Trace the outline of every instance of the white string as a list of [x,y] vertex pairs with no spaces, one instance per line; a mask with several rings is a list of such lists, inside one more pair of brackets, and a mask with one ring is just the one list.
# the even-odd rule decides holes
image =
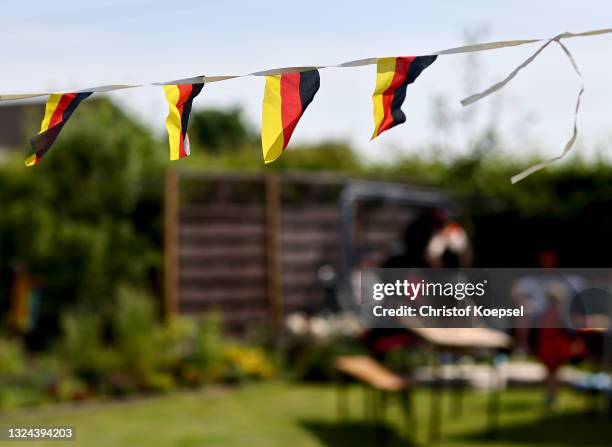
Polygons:
[[574,118],[572,135],[566,143],[562,153],[558,156],[545,160],[530,167],[511,178],[511,183],[514,184],[522,180],[533,173],[561,159],[571,150],[575,143],[578,132],[577,123],[581,102],[581,98],[584,91],[584,81],[580,70],[572,54],[563,43],[558,40],[556,40],[568,58],[580,81],[580,88],[577,97],[574,112]]
[[524,68],[533,62],[538,55],[551,43],[556,39],[554,38],[547,41],[535,52],[518,66],[503,80],[493,85],[480,93],[474,94],[461,100],[461,103],[464,107],[474,103],[486,97],[502,88],[509,82]]

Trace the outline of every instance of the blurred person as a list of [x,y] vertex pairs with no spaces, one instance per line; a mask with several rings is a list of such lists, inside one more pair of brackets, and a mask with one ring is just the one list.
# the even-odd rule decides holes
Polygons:
[[[470,267],[472,262],[472,251],[470,242],[467,234],[461,225],[455,221],[449,221],[439,230],[433,234],[425,250],[425,256],[430,268],[440,269],[440,271],[433,273],[439,281],[450,283],[465,283],[469,281],[465,273],[459,269]],[[471,316],[461,320],[457,319],[449,320],[436,318],[423,324],[439,327],[449,326],[454,327],[458,325],[468,327],[473,324]],[[465,298],[455,302],[454,307],[465,308],[474,305],[473,299]],[[447,304],[447,297],[428,297],[428,304],[434,303],[439,306]]]
[[[380,266],[384,269],[419,268],[430,268],[426,255],[426,249],[433,235],[444,227],[447,218],[444,210],[438,209],[426,210],[404,229],[402,241],[399,251],[388,257]],[[373,357],[381,360],[389,353],[398,349],[404,348],[412,343],[413,339],[412,335],[405,328],[372,328],[364,333],[363,341]],[[390,278],[380,278],[384,281]]]
[[425,256],[427,263],[430,267],[441,268],[452,268],[467,267],[471,265],[472,259],[472,251],[467,234],[458,222],[450,221],[432,236],[425,250]]
[[[425,212],[416,220],[412,224],[408,225],[404,233],[403,252],[391,256],[383,263],[382,267],[387,269],[398,268],[414,269],[423,268],[452,268],[467,267],[471,264],[472,256],[471,246],[467,234],[460,224],[454,221],[449,221],[447,211],[440,209],[433,209]],[[372,329],[366,335],[366,344],[379,356],[396,349],[408,346],[412,341],[412,336],[403,328],[397,329]],[[422,279],[413,272],[404,279],[414,282]],[[414,301],[418,302],[419,296]]]
[[524,357],[529,353],[534,337],[538,334],[533,330],[539,327],[539,323],[551,303],[548,296],[551,287],[563,287],[566,291],[561,303],[556,303],[562,307],[563,323],[569,325],[567,318],[571,298],[578,291],[584,289],[586,280],[576,275],[561,274],[558,270],[560,262],[558,251],[551,249],[541,250],[537,255],[538,273],[524,276],[515,281],[511,288],[510,297],[517,307],[524,306],[527,317],[525,326],[515,328],[515,345],[514,356]]
[[427,248],[434,234],[442,230],[446,224],[448,219],[446,210],[440,209],[433,209],[425,211],[413,222],[405,228],[400,252],[391,256],[383,263],[382,268],[424,268],[431,267],[426,255]]
[[547,371],[546,386],[547,390],[546,403],[548,408],[553,408],[556,402],[559,387],[558,372],[559,368],[569,361],[572,357],[570,336],[568,329],[564,328],[564,320],[565,304],[568,298],[568,289],[558,282],[549,284],[546,300],[546,308],[539,318],[540,329],[538,335],[536,347],[536,355],[544,365]]

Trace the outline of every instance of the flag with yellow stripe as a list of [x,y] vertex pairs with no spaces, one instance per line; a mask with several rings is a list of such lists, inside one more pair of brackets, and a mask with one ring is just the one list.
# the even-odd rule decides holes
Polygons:
[[170,150],[170,160],[177,160],[186,157],[190,155],[190,150],[189,139],[187,133],[189,118],[192,106],[193,100],[202,90],[204,84],[179,84],[175,85],[163,85],[169,108],[169,112],[166,122],[166,126],[168,134]]
[[286,148],[297,124],[306,109],[313,99],[320,86],[320,77],[317,70],[310,70],[297,73],[291,73],[266,76],[266,83],[263,102],[262,119],[262,129],[261,136],[264,162],[268,163],[277,159]]
[[25,161],[26,166],[30,167],[39,163],[41,159],[51,147],[65,124],[80,103],[92,94],[92,92],[82,92],[78,93],[50,94],[46,104],[44,117],[41,124],[41,128],[38,134],[30,140],[31,147],[36,152]]
[[373,97],[373,105],[375,126],[372,139],[376,138],[383,132],[406,121],[406,117],[401,108],[406,96],[407,86],[415,81],[422,71],[428,67],[436,60],[437,56],[418,56],[378,58],[377,63],[377,72],[376,85]]

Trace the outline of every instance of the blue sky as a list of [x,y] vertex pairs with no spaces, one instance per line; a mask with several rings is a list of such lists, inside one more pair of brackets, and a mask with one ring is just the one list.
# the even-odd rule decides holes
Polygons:
[[[612,3],[608,1],[479,1],[384,1],[384,12],[375,1],[248,2],[235,0],[215,1],[102,0],[91,4],[82,1],[44,2],[0,0],[3,13],[0,83],[1,93],[84,87],[110,83],[150,82],[204,74],[243,73],[278,66],[336,63],[364,57],[419,54],[464,44],[466,30],[479,35],[481,40],[544,37],[563,31],[579,31],[612,26]],[[375,68],[327,69],[321,72],[321,89],[294,133],[292,143],[309,142],[325,138],[347,138],[365,153],[375,156],[418,149],[421,143],[436,140],[464,141],[480,124],[495,117],[510,149],[524,156],[525,148],[537,146],[543,154],[557,154],[568,137],[578,83],[569,63],[558,48],[551,46],[538,60],[524,71],[496,98],[487,99],[465,110],[457,102],[471,92],[465,85],[464,74],[467,55],[441,57],[409,90],[404,107],[408,121],[369,144],[372,125],[371,96],[375,80]],[[567,41],[584,74],[586,87],[580,124],[580,149],[586,153],[598,144],[609,148],[612,135],[611,119],[612,35]],[[205,86],[194,107],[241,105],[252,124],[259,126],[264,81],[260,78],[244,78]],[[113,94],[113,98],[147,122],[155,132],[163,133],[166,108],[161,88],[147,87]],[[479,53],[474,84],[481,89],[502,78],[536,48],[535,46]],[[432,124],[432,105],[436,97],[444,97],[457,123],[444,137]]]

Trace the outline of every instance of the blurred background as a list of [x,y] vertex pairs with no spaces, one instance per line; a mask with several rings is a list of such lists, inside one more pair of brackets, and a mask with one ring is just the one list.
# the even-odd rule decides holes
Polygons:
[[[568,135],[577,82],[564,56],[552,47],[501,93],[465,110],[457,101],[500,79],[532,51],[532,47],[441,58],[409,88],[404,108],[408,121],[369,144],[374,68],[321,71],[322,89],[297,128],[289,148],[277,162],[263,166],[259,136],[262,79],[248,78],[207,85],[195,102],[189,128],[192,156],[170,164],[164,123],[167,110],[161,89],[152,87],[91,97],[81,105],[39,167],[25,169],[26,140],[36,133],[45,108],[42,101],[11,102],[0,105],[0,420],[3,425],[74,425],[81,445],[281,445],[312,446],[429,444],[458,445],[609,445],[612,440],[609,299],[587,330],[445,331],[367,330],[354,310],[364,267],[424,267],[609,268],[612,263],[612,162],[610,158],[609,89],[609,37],[568,41],[585,76],[586,89],[579,144],[567,159],[513,186],[508,179],[533,162],[558,153]],[[347,12],[345,6],[314,3],[306,9],[232,2],[195,2],[172,6],[156,2],[39,5],[35,8],[2,4],[9,22],[0,55],[12,65],[0,74],[4,93],[126,82],[156,81],[187,76],[243,73],[272,66],[332,63],[363,57],[425,52],[485,40],[539,37],[605,27],[606,2],[533,2],[494,7],[485,2],[441,2],[436,6],[393,4],[373,22],[374,4],[358,3]],[[522,278],[509,293],[509,298],[538,308],[537,319],[550,321],[571,298],[545,275]]]

